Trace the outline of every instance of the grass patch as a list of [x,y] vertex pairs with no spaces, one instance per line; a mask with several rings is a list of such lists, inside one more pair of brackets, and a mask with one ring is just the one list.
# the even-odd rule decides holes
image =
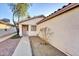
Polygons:
[[11,39],[15,39],[20,38],[22,37],[20,36],[16,34],[17,35],[12,36]]

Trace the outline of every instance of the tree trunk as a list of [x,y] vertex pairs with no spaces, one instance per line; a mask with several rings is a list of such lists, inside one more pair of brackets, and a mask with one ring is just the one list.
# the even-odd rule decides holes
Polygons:
[[19,35],[20,37],[19,32],[19,22],[20,16],[18,14],[18,18],[17,29],[17,35]]
[[14,20],[14,14],[16,13],[13,13],[13,22],[16,29],[17,34],[19,37],[19,24],[18,23],[16,24]]
[[18,37],[19,35],[19,27],[16,28],[17,32]]

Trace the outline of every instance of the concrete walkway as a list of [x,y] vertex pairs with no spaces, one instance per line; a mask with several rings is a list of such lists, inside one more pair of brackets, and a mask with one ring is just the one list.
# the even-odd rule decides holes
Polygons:
[[20,41],[16,49],[15,48],[15,53],[14,51],[13,56],[32,56],[31,47],[30,48],[29,38],[27,36],[23,36]]

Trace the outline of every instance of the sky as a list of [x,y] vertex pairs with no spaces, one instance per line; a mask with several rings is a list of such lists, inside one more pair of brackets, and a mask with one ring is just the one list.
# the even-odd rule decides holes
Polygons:
[[[62,8],[62,6],[68,4],[66,3],[33,3],[32,6],[29,7],[28,12],[31,17],[36,16],[42,15],[47,16],[55,11],[60,8]],[[10,8],[8,4],[6,3],[0,3],[0,19],[5,18],[11,19],[10,20],[12,24],[12,13]]]

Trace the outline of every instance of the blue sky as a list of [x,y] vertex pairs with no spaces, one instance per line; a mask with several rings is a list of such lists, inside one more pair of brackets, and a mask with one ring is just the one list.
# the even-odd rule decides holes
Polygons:
[[[32,5],[28,10],[29,15],[33,17],[34,16],[43,15],[47,16],[55,11],[60,8],[62,8],[62,6],[68,4],[66,3],[33,3]],[[0,19],[5,18],[11,19],[10,20],[12,23],[12,19],[11,21],[12,17],[12,13],[9,6],[7,5],[9,4],[6,4],[0,3]]]

